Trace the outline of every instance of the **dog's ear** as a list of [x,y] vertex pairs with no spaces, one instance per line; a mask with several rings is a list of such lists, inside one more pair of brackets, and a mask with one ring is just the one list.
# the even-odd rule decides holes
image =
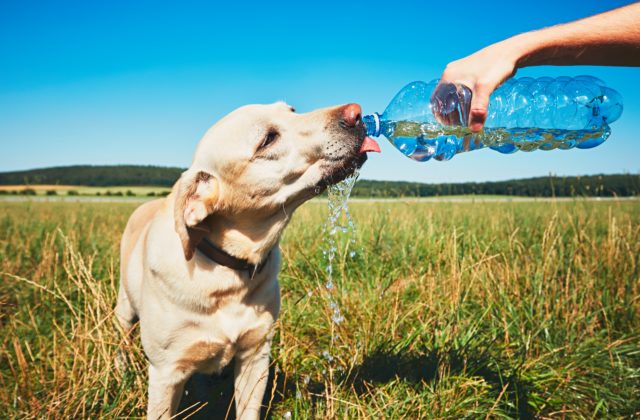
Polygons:
[[188,261],[192,258],[198,243],[208,231],[207,227],[200,224],[215,210],[219,195],[218,180],[212,175],[203,171],[193,171],[189,170],[183,173],[178,183],[174,206],[175,229],[181,240],[185,257]]

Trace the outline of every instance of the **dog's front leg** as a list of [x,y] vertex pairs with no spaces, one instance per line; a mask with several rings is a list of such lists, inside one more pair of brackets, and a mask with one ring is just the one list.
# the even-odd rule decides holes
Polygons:
[[169,419],[175,412],[178,406],[187,378],[180,378],[172,377],[171,372],[149,365],[149,372],[148,407],[147,415],[148,419],[152,420],[163,419]]
[[259,418],[262,401],[266,387],[268,377],[269,365],[269,356],[271,344],[271,339],[267,339],[256,348],[250,349],[236,355],[235,370],[235,392],[236,410],[237,418],[245,420]]

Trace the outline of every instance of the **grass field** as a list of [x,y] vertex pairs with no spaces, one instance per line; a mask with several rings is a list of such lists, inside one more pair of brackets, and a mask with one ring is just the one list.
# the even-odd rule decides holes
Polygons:
[[[35,195],[42,196],[51,195],[68,196],[70,191],[78,194],[82,196],[88,196],[123,195],[132,194],[136,196],[145,197],[150,193],[157,195],[170,192],[170,187],[136,186],[115,186],[99,187],[85,186],[63,185],[0,185],[0,193],[8,194],[22,192],[26,189],[30,189],[34,191]],[[55,190],[55,194],[51,193]]]
[[[333,326],[328,298],[322,288],[325,275],[322,251],[326,203],[309,203],[299,210],[283,238],[282,310],[274,342],[270,386],[264,403],[273,417],[314,418],[625,418],[640,416],[640,202],[573,202],[531,203],[354,203],[350,206],[358,227],[357,256],[351,260],[346,240],[334,273],[335,296],[346,320]],[[129,348],[126,370],[115,369],[115,353],[126,344],[112,314],[118,283],[118,240],[134,203],[0,203],[0,327],[0,411],[3,417],[104,418],[142,416],[146,403],[146,361],[139,347]],[[210,410],[225,414],[231,400],[231,375],[227,371],[219,378],[195,378],[209,387],[211,402],[198,415]],[[188,414],[198,410],[200,395],[191,392],[182,404]]]

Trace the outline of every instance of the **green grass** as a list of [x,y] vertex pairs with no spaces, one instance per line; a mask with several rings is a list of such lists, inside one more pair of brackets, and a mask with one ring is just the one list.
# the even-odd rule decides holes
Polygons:
[[[140,186],[113,186],[103,187],[81,186],[55,185],[12,185],[8,186],[0,186],[0,192],[6,193],[19,192],[26,189],[30,189],[34,191],[36,196],[44,196],[51,195],[64,197],[68,196],[70,191],[74,192],[82,196],[92,196],[121,195],[125,196],[132,194],[137,197],[147,197],[150,192],[156,195],[166,194],[170,191],[170,187]],[[55,190],[55,194],[50,193]]]
[[81,195],[98,195],[96,194],[104,195],[109,192],[114,193],[119,193],[126,194],[129,190],[137,196],[145,196],[151,192],[158,195],[162,193],[168,193],[171,188],[163,187],[155,187],[151,186],[147,187],[139,186],[126,186],[104,187],[96,187],[82,186],[76,189]]
[[[627,418],[640,415],[640,202],[574,202],[526,203],[354,203],[350,206],[358,227],[357,256],[349,259],[348,241],[342,242],[335,274],[336,298],[346,319],[332,328],[328,295],[323,289],[322,228],[326,214],[326,203],[309,203],[299,210],[283,238],[282,309],[274,343],[270,387],[265,402],[274,418],[291,411],[293,418],[469,418],[489,417],[519,418]],[[91,418],[144,415],[146,400],[146,362],[138,344],[126,349],[129,358],[126,370],[115,369],[115,353],[126,344],[112,314],[118,283],[118,240],[134,203],[0,203],[0,208],[0,327],[0,412],[9,417]],[[231,378],[226,374],[212,384],[212,405],[219,404],[224,413],[230,401]],[[335,357],[330,363],[322,354],[325,349]],[[185,406],[198,401],[192,393]]]

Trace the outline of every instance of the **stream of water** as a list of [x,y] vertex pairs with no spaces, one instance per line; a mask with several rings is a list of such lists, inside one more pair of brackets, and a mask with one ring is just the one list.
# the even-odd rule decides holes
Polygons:
[[349,197],[359,175],[357,169],[354,174],[339,183],[328,188],[328,206],[329,212],[327,221],[325,225],[323,253],[325,264],[326,276],[324,286],[331,314],[331,323],[330,327],[331,335],[331,344],[328,350],[323,351],[322,355],[331,364],[334,359],[332,352],[333,345],[336,338],[336,326],[343,322],[345,318],[336,299],[336,285],[334,281],[334,274],[339,264],[340,249],[345,249],[350,259],[355,258],[357,254],[355,249],[356,241],[356,227],[349,211],[348,204]]

